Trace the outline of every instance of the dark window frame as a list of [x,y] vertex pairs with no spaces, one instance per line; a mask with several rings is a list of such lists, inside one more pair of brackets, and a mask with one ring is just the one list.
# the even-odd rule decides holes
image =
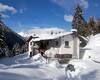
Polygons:
[[65,48],[70,48],[69,43],[69,41],[65,41]]
[[32,42],[30,42],[30,45],[32,45]]

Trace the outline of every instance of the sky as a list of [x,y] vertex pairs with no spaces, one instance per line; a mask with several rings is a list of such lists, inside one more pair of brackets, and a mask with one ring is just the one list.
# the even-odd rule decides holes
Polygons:
[[46,28],[52,27],[61,28],[66,30],[70,30],[72,28],[71,24],[75,10],[76,4],[80,4],[83,9],[83,15],[86,21],[91,16],[95,16],[95,18],[100,18],[100,0],[0,0],[0,13],[2,16],[3,20],[7,26],[8,26],[13,30],[17,32],[21,32],[21,31],[30,29],[35,28],[43,28],[48,27]]

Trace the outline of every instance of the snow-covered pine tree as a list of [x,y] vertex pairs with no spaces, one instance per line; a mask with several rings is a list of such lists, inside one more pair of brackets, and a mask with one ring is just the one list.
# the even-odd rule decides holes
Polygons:
[[2,26],[3,22],[0,14],[0,48],[4,48],[5,46],[5,42],[4,41],[5,39],[4,34],[2,30]]
[[13,52],[13,56],[15,56],[15,55],[20,53],[20,47],[19,43],[17,43],[13,46],[12,50]]
[[3,42],[4,37],[2,31],[0,29],[0,47],[4,47],[4,40]]
[[1,18],[2,15],[0,13],[0,59],[2,57],[9,56],[10,55],[8,47],[5,41],[6,38],[5,37],[4,31],[5,33],[4,28],[4,26],[3,28],[4,24],[2,20],[2,16]]
[[85,36],[84,30],[86,26],[87,23],[86,22],[84,18],[83,17],[83,13],[82,9],[79,4],[78,4],[75,10],[75,11],[72,23],[73,29],[77,29],[77,33],[80,35]]
[[[6,56],[5,51],[7,48],[7,46],[5,42],[5,39],[2,26],[3,24],[3,22],[0,14],[0,57],[2,57]],[[6,53],[7,53],[7,52],[6,51]]]

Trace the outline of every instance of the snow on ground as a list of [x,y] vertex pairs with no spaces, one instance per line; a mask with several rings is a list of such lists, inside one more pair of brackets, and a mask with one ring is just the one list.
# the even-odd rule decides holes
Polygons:
[[84,59],[91,59],[95,61],[100,62],[100,34],[98,34],[94,36],[91,36],[89,41],[87,45],[84,49],[86,49],[85,54],[83,58]]
[[45,63],[45,60],[40,56],[42,55],[36,55],[34,59],[34,57],[30,59],[31,58],[28,58],[27,52],[26,54],[22,54],[14,57],[3,59],[0,60],[0,80],[65,80],[65,76],[64,69],[59,67],[58,69],[55,65],[55,62],[48,64]]
[[22,54],[14,57],[2,59],[0,61],[0,80],[98,80],[100,79],[99,74],[100,76],[100,63],[97,63],[91,60],[72,60],[68,63],[71,64],[73,64],[75,69],[75,71],[69,71],[69,70],[65,72],[65,67],[68,65],[62,65],[57,62],[57,60],[53,61],[49,63],[46,63],[45,59],[39,54],[31,58],[28,57],[27,53],[23,54]]
[[69,63],[72,64],[75,66],[75,73],[74,71],[72,72],[68,72],[70,73],[70,77],[69,80],[100,80],[100,63],[97,63],[91,60],[73,60]]

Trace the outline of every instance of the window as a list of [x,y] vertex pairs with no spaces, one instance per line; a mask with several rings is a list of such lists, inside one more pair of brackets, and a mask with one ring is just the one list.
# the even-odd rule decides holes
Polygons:
[[30,42],[30,45],[32,45],[32,42]]
[[69,48],[69,41],[65,41],[65,47],[68,48]]
[[56,46],[58,46],[58,41],[56,41]]

